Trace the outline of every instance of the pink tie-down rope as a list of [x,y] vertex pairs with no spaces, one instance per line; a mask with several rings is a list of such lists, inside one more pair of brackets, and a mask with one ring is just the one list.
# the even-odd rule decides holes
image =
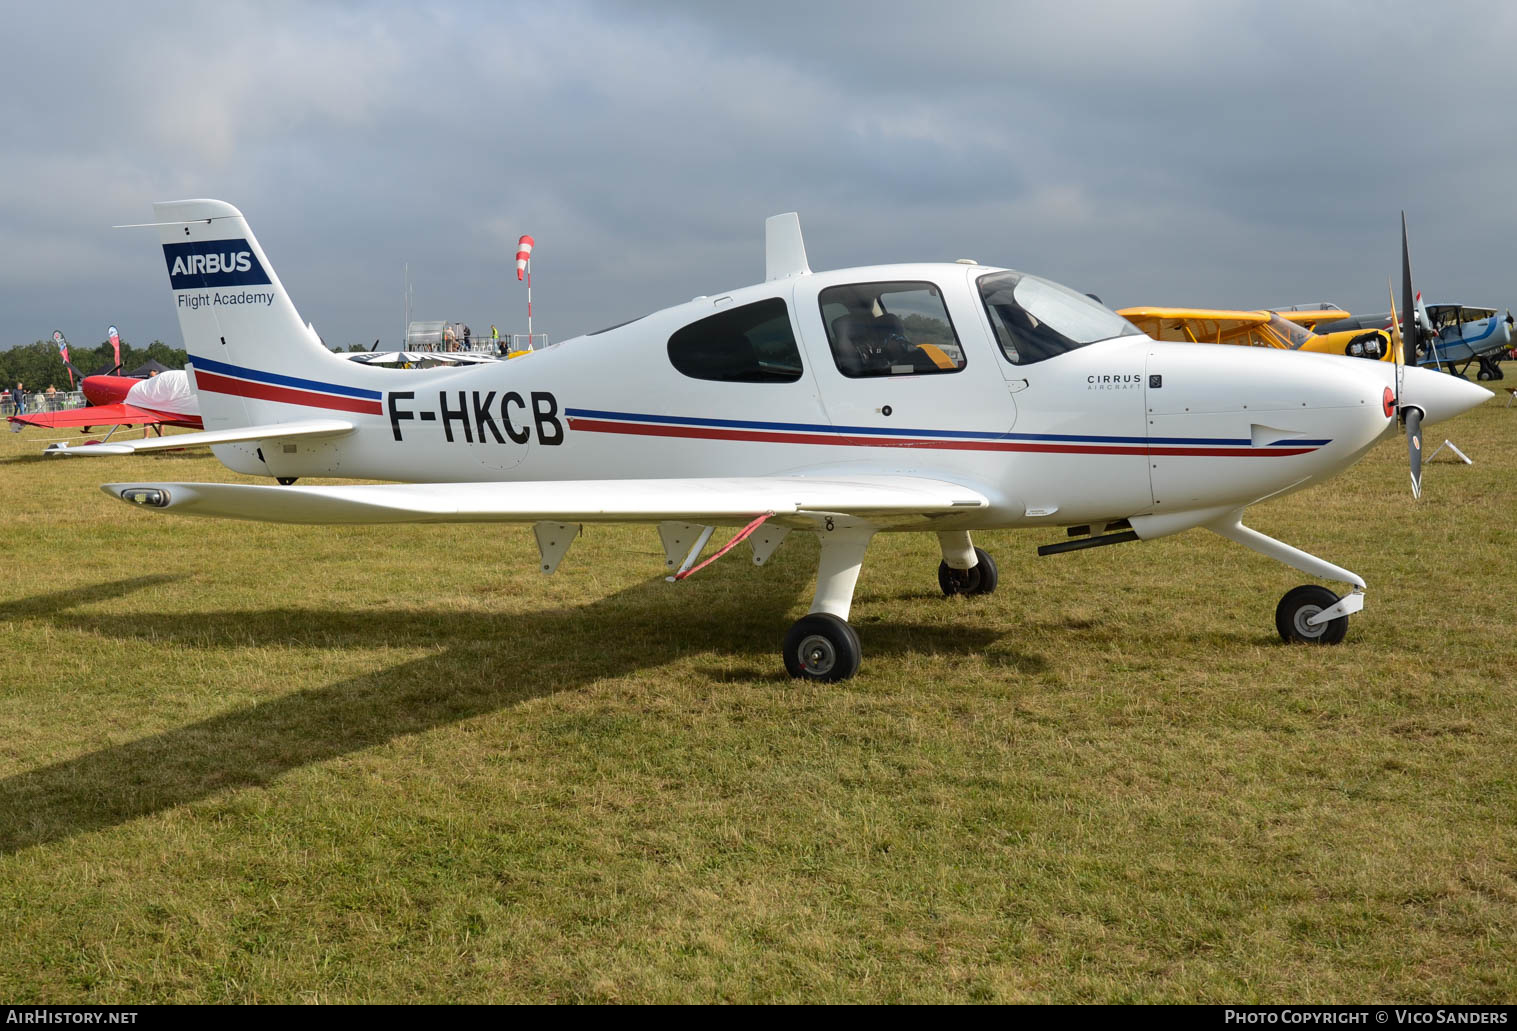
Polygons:
[[673,579],[677,581],[682,580],[708,566],[723,556],[748,537],[775,513],[769,512],[755,519],[747,525],[715,553],[705,560],[692,568],[676,573]]

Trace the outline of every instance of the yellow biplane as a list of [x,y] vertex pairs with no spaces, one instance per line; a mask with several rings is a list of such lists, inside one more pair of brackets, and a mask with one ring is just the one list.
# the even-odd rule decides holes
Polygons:
[[1329,333],[1315,333],[1311,326],[1350,317],[1339,310],[1326,307],[1303,309],[1261,310],[1228,310],[1185,308],[1133,307],[1118,310],[1120,314],[1154,340],[1243,345],[1347,355],[1375,360],[1393,361],[1391,342],[1388,333],[1378,330],[1352,330]]

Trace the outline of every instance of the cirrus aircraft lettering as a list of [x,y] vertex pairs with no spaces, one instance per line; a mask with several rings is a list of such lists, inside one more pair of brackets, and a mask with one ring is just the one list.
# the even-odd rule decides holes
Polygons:
[[1091,375],[1087,377],[1087,390],[1117,390],[1134,389],[1141,385],[1142,376],[1138,374],[1106,374],[1104,375]]

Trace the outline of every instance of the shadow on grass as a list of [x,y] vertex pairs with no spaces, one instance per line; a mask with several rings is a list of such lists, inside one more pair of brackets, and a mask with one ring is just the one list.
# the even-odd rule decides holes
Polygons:
[[[437,646],[437,653],[372,673],[279,697],[171,730],[0,780],[0,850],[6,853],[118,824],[236,787],[264,786],[290,770],[611,677],[660,666],[682,656],[716,650],[750,660],[756,652],[771,659],[727,674],[784,681],[777,648],[795,592],[779,589],[746,593],[716,588],[684,592],[676,612],[660,577],[583,606],[504,616],[496,622],[436,609],[403,609],[375,614],[301,608],[170,614],[66,613],[72,606],[121,596],[174,578],[149,576],[0,604],[0,619],[66,620],[69,628],[129,641],[140,639],[208,650],[275,644],[332,649]],[[992,631],[880,622],[866,629],[866,655],[881,659],[910,652],[956,652],[985,647],[997,638]]]
[[171,448],[160,451],[153,452],[148,455],[133,456],[139,459],[146,458],[155,463],[166,463],[178,461],[203,461],[209,456],[203,448],[183,447],[179,448]]
[[51,593],[0,603],[0,621],[53,617],[64,611],[81,605],[120,598],[144,589],[180,579],[179,574],[148,574],[147,575],[83,587],[73,587]]

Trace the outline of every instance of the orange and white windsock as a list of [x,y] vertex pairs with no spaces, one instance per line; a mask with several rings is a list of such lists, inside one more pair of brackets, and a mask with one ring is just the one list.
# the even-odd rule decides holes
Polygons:
[[523,279],[523,275],[528,263],[534,244],[533,238],[529,235],[522,235],[519,240],[516,256],[516,268],[519,282]]

